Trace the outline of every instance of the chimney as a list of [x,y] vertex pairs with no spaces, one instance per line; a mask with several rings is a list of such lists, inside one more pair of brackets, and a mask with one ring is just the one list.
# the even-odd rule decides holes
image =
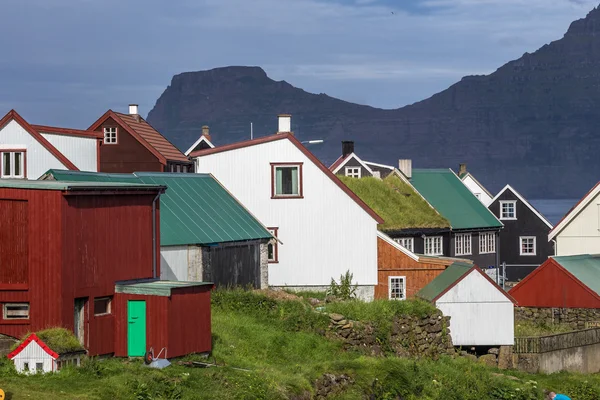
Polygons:
[[210,132],[209,130],[209,126],[205,125],[203,126],[202,127],[202,136],[204,136],[208,141],[212,141],[211,138]]
[[129,107],[129,114],[132,115],[138,115],[138,105],[136,104],[130,104]]
[[400,159],[399,162],[399,170],[409,179],[413,178],[412,177],[412,160],[408,159]]
[[278,132],[276,133],[291,133],[291,115],[289,114],[279,114],[278,117]]
[[344,157],[354,152],[354,142],[352,141],[342,141],[342,156]]
[[465,163],[460,163],[459,166],[459,174],[458,172],[459,177],[460,177],[467,173],[467,167]]

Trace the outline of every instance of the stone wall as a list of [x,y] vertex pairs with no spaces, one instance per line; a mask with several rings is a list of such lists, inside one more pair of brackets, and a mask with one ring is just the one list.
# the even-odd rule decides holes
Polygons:
[[544,324],[548,325],[557,324],[566,324],[570,326],[574,329],[583,329],[587,328],[586,323],[595,322],[600,322],[600,309],[568,308],[544,308],[522,307],[515,307],[515,320],[523,320],[532,321],[538,324]]
[[11,348],[17,341],[16,339],[9,336],[4,335],[0,334],[0,356],[4,356],[8,354],[9,353]]

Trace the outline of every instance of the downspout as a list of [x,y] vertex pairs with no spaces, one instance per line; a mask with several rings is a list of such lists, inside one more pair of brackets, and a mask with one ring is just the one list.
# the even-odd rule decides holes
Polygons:
[[153,279],[157,279],[157,256],[156,241],[157,243],[156,236],[156,202],[162,193],[159,191],[152,203],[152,244],[153,258],[152,256],[153,263],[152,268],[153,266]]
[[554,244],[554,255],[556,256],[558,253],[557,242],[554,238],[552,241]]
[[[496,241],[496,252],[495,256],[496,260],[495,262],[496,266],[496,273],[497,283],[499,286],[500,282],[500,278],[499,280],[500,274],[500,266],[499,262],[500,246],[500,241],[499,239],[500,231],[499,229],[496,233],[495,237]],[[503,280],[505,280],[505,277],[503,277]]]

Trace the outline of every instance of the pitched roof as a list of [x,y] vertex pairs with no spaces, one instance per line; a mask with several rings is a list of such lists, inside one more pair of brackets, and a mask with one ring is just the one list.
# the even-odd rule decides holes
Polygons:
[[61,162],[68,169],[77,171],[78,169],[72,162],[44,137],[26,121],[14,110],[10,110],[0,121],[0,129],[4,128],[10,121],[14,120],[45,148]]
[[[213,148],[215,147],[212,143],[205,135],[201,135],[197,141],[192,144],[184,154],[187,156],[193,151],[196,150],[196,146],[197,147],[203,143],[207,146],[209,146],[205,148]],[[197,150],[201,150],[203,149],[199,149]]]
[[443,217],[422,198],[411,185],[404,182],[395,175],[390,175],[383,180],[372,177],[355,178],[340,176],[341,180],[385,221],[378,228],[383,231],[395,231],[412,228],[450,228],[450,224],[447,219]]
[[262,144],[280,140],[288,140],[294,145],[309,159],[330,179],[342,190],[349,196],[377,222],[380,224],[384,222],[382,218],[373,210],[351,190],[304,146],[296,139],[292,133],[278,133],[280,134],[270,135],[247,141],[240,142],[208,149],[196,151],[190,154],[191,157],[200,157],[208,155]]
[[468,172],[460,175],[459,178],[463,181],[468,177],[470,177],[489,197],[494,197],[470,172]]
[[330,168],[330,170],[335,174],[337,173],[346,162],[353,158],[364,168],[371,174],[373,174],[373,170],[361,159],[354,153],[351,153],[342,159],[342,162],[337,163],[337,160]]
[[511,192],[525,205],[543,222],[551,229],[553,228],[552,224],[534,207],[518,192],[508,184],[491,200],[490,206],[507,190]]
[[158,173],[137,172],[133,174],[115,174],[50,170],[44,175],[62,181],[130,182],[166,186],[167,190],[161,197],[161,212],[160,225],[161,245],[213,244],[218,243],[268,239],[273,238],[268,230],[230,193],[210,174]]
[[584,255],[564,256],[556,256],[552,257],[555,261],[585,285],[599,295],[600,295],[600,254],[593,255],[585,254]]
[[503,225],[474,195],[463,183],[451,169],[413,169],[411,183],[440,214],[449,220],[453,229],[474,229],[501,228]]
[[589,203],[600,193],[600,181],[594,187],[589,190],[587,194],[580,199],[565,215],[554,227],[550,232],[548,238],[549,242],[557,235],[582,211],[586,208]]
[[99,139],[103,139],[103,134],[100,132],[85,130],[81,130],[66,128],[54,127],[50,126],[38,125],[30,125],[40,133],[47,133],[63,135],[81,137],[85,137]]
[[48,355],[55,359],[59,358],[59,355],[48,347],[35,333],[31,333],[16,349],[7,355],[8,358],[12,360],[14,358],[29,345],[32,341],[37,343]]

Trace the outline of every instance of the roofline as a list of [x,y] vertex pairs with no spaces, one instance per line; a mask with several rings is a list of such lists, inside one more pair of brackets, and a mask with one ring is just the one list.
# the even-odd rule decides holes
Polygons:
[[595,186],[590,189],[571,209],[567,214],[565,214],[549,233],[548,237],[548,241],[552,240],[585,208],[594,197],[600,193],[600,181]]
[[55,127],[42,125],[30,125],[40,133],[47,133],[54,134],[71,136],[88,138],[103,139],[103,134],[99,132],[93,131],[81,130],[66,128]]
[[205,141],[210,147],[211,148],[215,148],[215,147],[211,142],[211,141],[206,138],[205,135],[202,134],[198,140],[184,153],[185,156],[189,156],[193,149],[203,141]]
[[361,166],[365,168],[369,173],[373,175],[375,173],[374,172],[371,168],[366,165],[364,161],[353,152],[352,152],[344,158],[343,162],[340,163],[332,172],[335,174],[344,166],[346,162],[353,158],[357,160]]
[[466,174],[461,177],[459,175],[459,179],[464,182],[464,181],[467,177],[471,177],[480,188],[491,198],[494,196],[469,172],[466,173]]
[[403,253],[415,261],[419,262],[419,256],[405,248],[396,242],[390,237],[384,233],[379,230],[377,230],[377,237],[383,240],[390,245]]
[[341,163],[349,156],[347,155],[345,156],[341,155],[333,162],[329,168],[332,171]]
[[[541,220],[551,229],[553,229],[553,225],[534,207],[517,191],[508,184],[491,200],[490,206],[498,199],[500,195],[504,193],[507,190],[509,190],[522,202]],[[489,210],[489,205],[488,208]]]
[[42,341],[35,333],[31,333],[18,347],[6,356],[11,360],[15,357],[28,345],[33,341],[34,341],[50,356],[56,360],[59,356],[59,354],[55,352],[47,346],[47,344]]
[[285,139],[290,141],[310,160],[326,175],[343,191],[352,199],[379,224],[383,224],[384,220],[352,191],[304,146],[296,139],[292,133],[279,133],[250,140],[217,147],[210,149],[199,150],[191,153],[191,157],[199,157],[238,149]]
[[363,162],[366,164],[368,164],[384,168],[394,170],[395,168],[395,167],[387,165],[377,163],[366,161]]
[[78,171],[80,170],[63,154],[53,145],[36,130],[12,108],[0,121],[0,130],[2,129],[12,120],[16,121],[24,129],[31,135],[45,148],[63,164],[68,169]]
[[511,296],[495,282],[485,273],[477,266],[475,265],[469,269],[469,270],[453,283],[446,288],[431,301],[434,303],[441,297],[445,294],[452,288],[458,284],[475,270],[479,273],[491,283],[509,300],[514,304],[517,304],[516,300]]

